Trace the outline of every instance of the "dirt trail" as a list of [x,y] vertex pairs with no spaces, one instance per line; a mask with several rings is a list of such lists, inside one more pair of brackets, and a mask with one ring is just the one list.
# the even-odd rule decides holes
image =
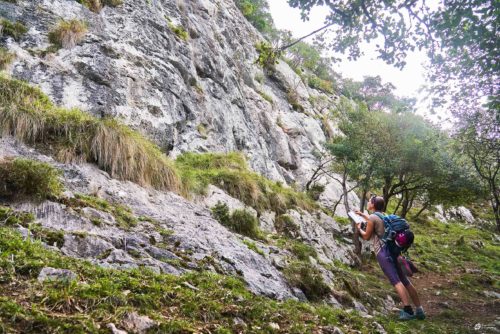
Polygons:
[[[416,274],[412,281],[420,295],[422,303],[428,316],[429,320],[438,318],[445,321],[456,322],[462,326],[471,329],[472,333],[475,325],[479,323],[484,324],[489,324],[494,323],[499,316],[500,302],[498,299],[487,298],[479,293],[469,290],[458,283],[463,273],[458,272],[447,274],[441,274],[430,272]],[[476,332],[481,334],[481,331]]]

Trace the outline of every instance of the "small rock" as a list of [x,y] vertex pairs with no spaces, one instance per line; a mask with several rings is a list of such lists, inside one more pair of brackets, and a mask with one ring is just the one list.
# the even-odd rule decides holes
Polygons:
[[487,297],[491,298],[500,299],[500,293],[499,293],[492,291],[484,291],[483,294]]
[[140,334],[144,333],[149,329],[155,326],[156,322],[146,316],[141,316],[136,312],[131,312],[126,315],[122,322],[123,327],[132,332],[132,333],[136,333]]
[[373,322],[373,326],[375,327],[375,330],[377,334],[387,334],[386,330],[384,329],[382,325],[377,322]]
[[435,294],[436,296],[440,296],[441,295],[441,291],[436,291]]
[[269,328],[273,330],[280,330],[280,326],[276,323],[272,322],[270,323],[269,324]]
[[72,281],[77,279],[77,275],[73,272],[71,270],[63,269],[59,269],[48,267],[44,267],[41,271],[38,277],[38,281],[40,282],[51,281],[65,281],[67,282]]
[[115,324],[111,323],[110,323],[105,326],[109,329],[110,329],[112,334],[129,334],[126,331],[120,330],[116,328]]
[[353,300],[354,308],[356,310],[361,313],[363,313],[367,314],[368,312],[367,308],[360,302],[356,301],[358,300]]
[[476,325],[475,323],[474,330],[476,330],[477,331],[481,329],[482,327],[483,326],[479,323],[477,323]]
[[236,318],[233,318],[233,324],[238,327],[241,327],[246,328],[247,326],[247,325],[244,321],[244,320],[238,317],[234,317]]

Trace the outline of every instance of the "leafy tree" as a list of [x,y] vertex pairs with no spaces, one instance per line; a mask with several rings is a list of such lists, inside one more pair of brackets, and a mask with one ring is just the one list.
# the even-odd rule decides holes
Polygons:
[[489,192],[491,205],[495,218],[498,232],[500,229],[500,113],[498,111],[491,111],[480,110],[470,115],[463,115],[461,119],[461,126],[456,135],[458,141],[460,153],[463,153],[469,159],[477,173],[486,186]]
[[276,31],[272,17],[269,11],[269,6],[267,0],[236,0],[235,2],[238,7],[242,13],[247,19],[255,28],[261,32],[266,35],[271,36],[276,33]]
[[[348,54],[350,59],[357,59],[363,54],[360,48],[363,41],[375,41],[379,58],[402,69],[406,63],[405,59],[408,52],[425,49],[431,61],[429,76],[433,83],[432,88],[437,103],[447,103],[449,108],[457,113],[462,113],[466,110],[472,110],[487,100],[489,109],[498,109],[500,103],[499,92],[499,79],[498,62],[499,58],[498,28],[500,4],[497,0],[448,0],[435,6],[429,6],[425,0],[408,1],[404,0],[387,1],[369,0],[352,1],[346,0],[335,1],[327,0],[288,0],[290,6],[301,9],[303,18],[307,19],[312,7],[326,5],[331,10],[326,19],[326,25],[316,31],[329,32],[328,47],[335,51]],[[467,98],[463,97],[463,92],[467,92]]]

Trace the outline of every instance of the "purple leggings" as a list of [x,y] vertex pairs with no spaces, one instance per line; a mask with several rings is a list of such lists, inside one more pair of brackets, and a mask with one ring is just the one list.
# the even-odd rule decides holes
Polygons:
[[376,257],[381,268],[388,279],[393,286],[400,282],[406,287],[411,284],[410,282],[397,263],[397,259],[392,256],[388,251],[387,247],[382,247]]

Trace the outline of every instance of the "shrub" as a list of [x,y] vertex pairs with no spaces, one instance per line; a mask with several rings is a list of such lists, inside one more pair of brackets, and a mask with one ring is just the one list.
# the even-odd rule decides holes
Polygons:
[[236,4],[242,13],[249,22],[258,30],[264,34],[271,34],[275,32],[274,22],[271,15],[269,11],[269,7],[267,1],[257,0],[236,0]]
[[331,291],[330,287],[324,282],[322,275],[319,269],[310,264],[305,262],[296,261],[291,263],[288,267],[284,269],[284,273],[291,285],[301,289],[309,300],[313,301],[317,301],[328,295]]
[[237,233],[253,238],[260,238],[259,223],[256,217],[252,215],[249,211],[243,210],[235,210],[231,216],[231,225],[228,227]]
[[4,36],[12,36],[15,40],[19,40],[28,30],[26,26],[20,22],[16,22],[14,23],[6,19],[1,19],[0,22],[1,27],[0,30]]
[[231,216],[227,204],[223,203],[219,201],[212,209],[211,207],[212,215],[212,216],[220,223],[225,226],[230,226],[231,224]]
[[282,55],[281,51],[276,49],[270,44],[267,42],[258,42],[255,46],[258,53],[258,57],[255,62],[257,64],[262,67],[269,72],[273,72],[275,66]]
[[15,58],[17,56],[13,53],[9,52],[6,48],[0,47],[0,70],[4,70],[6,69],[8,65],[10,65]]
[[0,197],[11,199],[21,197],[28,197],[40,200],[51,198],[55,198],[59,196],[63,188],[59,180],[60,172],[48,164],[31,160],[18,158],[13,160],[6,160],[0,161]]
[[261,233],[259,227],[259,223],[256,217],[246,210],[236,210],[230,215],[228,206],[224,203],[219,202],[211,209],[212,215],[217,221],[231,230],[237,233],[253,238],[261,238]]
[[87,31],[87,26],[84,22],[79,20],[74,19],[72,20],[61,20],[58,24],[53,30],[49,32],[48,38],[51,43],[60,48],[72,48],[78,44],[82,40],[85,35]]
[[30,144],[42,145],[63,162],[71,162],[88,161],[96,164],[115,178],[132,181],[142,185],[149,186],[163,190],[180,191],[180,182],[173,165],[167,157],[153,144],[136,132],[117,121],[112,119],[98,119],[90,115],[75,109],[69,110],[55,107],[48,98],[40,90],[20,81],[0,76],[0,130],[3,135],[12,135],[18,139]]

